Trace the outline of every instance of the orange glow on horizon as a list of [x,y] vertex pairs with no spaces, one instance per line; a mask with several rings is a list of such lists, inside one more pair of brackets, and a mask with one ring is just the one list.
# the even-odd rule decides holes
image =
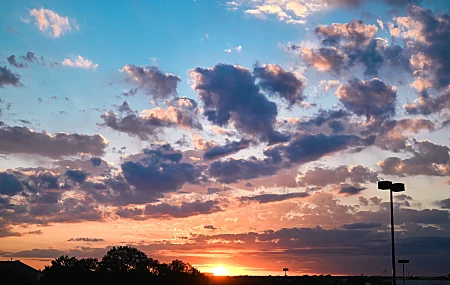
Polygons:
[[216,267],[213,270],[214,277],[215,276],[226,276],[227,274],[227,269],[224,267],[220,265]]

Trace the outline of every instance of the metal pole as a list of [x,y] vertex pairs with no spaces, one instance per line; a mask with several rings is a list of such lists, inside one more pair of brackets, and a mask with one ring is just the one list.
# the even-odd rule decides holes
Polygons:
[[405,285],[405,275],[404,271],[405,263],[401,264],[403,265],[403,285]]
[[396,260],[395,256],[395,252],[394,233],[394,217],[393,198],[393,194],[391,189],[390,191],[390,198],[391,218],[391,235],[392,255],[392,284],[395,285],[396,285],[396,269],[395,260]]

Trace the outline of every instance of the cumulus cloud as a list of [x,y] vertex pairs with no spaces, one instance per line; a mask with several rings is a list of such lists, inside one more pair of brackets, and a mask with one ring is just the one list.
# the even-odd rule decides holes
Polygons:
[[271,158],[259,159],[255,157],[251,157],[248,159],[230,159],[223,161],[215,161],[209,166],[208,171],[209,176],[221,182],[225,183],[229,183],[236,182],[242,180],[271,175],[275,174],[280,168],[279,162]]
[[446,146],[441,146],[425,140],[426,141],[414,141],[411,151],[413,155],[412,157],[406,159],[402,159],[395,157],[390,157],[384,160],[378,162],[378,164],[381,168],[383,173],[391,175],[402,176],[413,176],[417,175],[438,176],[446,176],[450,175],[450,161],[449,148]]
[[12,71],[5,66],[0,66],[0,88],[3,88],[8,85],[11,85],[15,87],[22,87],[23,85],[20,81],[20,75],[17,74],[12,72]]
[[126,133],[132,136],[136,136],[143,140],[147,140],[151,137],[161,132],[164,127],[179,127],[187,129],[202,129],[202,127],[198,120],[198,110],[190,105],[178,107],[169,106],[166,110],[159,107],[147,110],[142,110],[139,115],[133,114],[127,102],[126,106],[122,104],[119,108],[119,111],[127,113],[126,116],[118,116],[115,112],[111,110],[100,116],[104,121],[103,125],[111,128],[117,131]]
[[304,100],[303,93],[306,83],[298,78],[294,73],[287,71],[280,66],[275,64],[265,64],[261,66],[257,65],[253,68],[253,73],[259,80],[258,85],[265,91],[272,95],[276,95],[283,99],[291,106],[295,104]]
[[72,59],[69,59],[67,58],[63,60],[62,65],[76,68],[91,69],[96,70],[96,69],[98,66],[98,64],[94,64],[92,61],[82,57],[83,56],[79,55]]
[[59,158],[65,156],[87,154],[103,156],[105,149],[108,145],[108,141],[104,137],[99,134],[94,135],[58,133],[52,135],[46,132],[37,132],[25,127],[10,126],[4,125],[0,130],[0,153],[6,154],[19,153],[35,154],[52,158]]
[[397,96],[397,87],[389,85],[376,78],[368,81],[356,79],[352,79],[338,88],[336,95],[341,103],[349,110],[360,116],[366,116],[367,119],[374,118],[385,118],[395,115],[395,107]]
[[363,138],[352,135],[336,134],[328,135],[321,133],[316,135],[312,134],[300,134],[290,141],[289,144],[282,146],[277,146],[275,149],[285,154],[285,155],[291,162],[298,163],[305,163],[317,160],[324,156],[328,155],[354,147],[365,147],[373,144],[374,137]]
[[344,183],[347,181],[354,183],[375,183],[379,180],[378,173],[362,165],[348,166],[344,165],[334,168],[315,167],[304,172],[300,172],[297,177],[298,182],[299,186],[308,186],[310,185],[324,187],[328,185],[334,185]]
[[240,141],[234,141],[227,144],[223,146],[215,146],[208,149],[204,154],[204,159],[209,160],[215,159],[229,155],[237,152],[243,149],[244,149],[248,148],[251,141],[247,140],[242,140]]
[[54,38],[58,38],[62,35],[66,34],[67,32],[71,31],[72,27],[69,21],[69,18],[61,16],[57,13],[49,9],[41,8],[39,10],[35,9],[30,10],[30,15],[35,17],[35,23],[39,30],[45,34]]
[[177,85],[181,81],[180,77],[176,76],[172,74],[162,72],[159,68],[155,66],[151,66],[141,67],[131,64],[126,64],[121,70],[121,72],[127,75],[127,80],[130,82],[134,82],[139,84],[139,88],[143,90],[150,96],[155,100],[166,99],[177,95]]
[[193,89],[197,92],[204,105],[204,114],[208,120],[217,125],[222,126],[232,123],[235,128],[250,135],[257,135],[262,140],[273,143],[287,140],[287,137],[277,132],[273,128],[277,114],[277,108],[276,104],[268,100],[260,91],[250,70],[241,66],[234,66],[226,64],[218,64],[211,68],[196,68],[189,71]]
[[169,192],[174,192],[180,189],[186,183],[194,183],[200,177],[201,173],[200,169],[194,165],[189,163],[181,162],[182,156],[181,152],[175,150],[169,145],[164,145],[155,149],[148,149],[144,150],[145,156],[140,162],[128,161],[121,164],[122,173],[127,182],[134,187],[136,192],[143,193],[150,198],[157,198],[161,197],[162,193]]
[[216,212],[219,212],[223,210],[220,206],[218,201],[208,200],[210,201],[202,201],[199,200],[191,202],[184,202],[178,206],[174,206],[169,204],[163,203],[154,205],[150,204],[146,205],[144,213],[146,216],[154,218],[181,218],[198,215],[204,214],[208,214]]

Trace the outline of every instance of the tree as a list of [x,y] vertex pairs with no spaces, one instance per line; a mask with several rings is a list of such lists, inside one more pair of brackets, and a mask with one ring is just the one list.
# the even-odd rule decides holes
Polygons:
[[114,247],[108,251],[102,259],[100,266],[102,271],[113,272],[127,272],[134,271],[144,273],[149,272],[149,266],[154,262],[153,259],[147,257],[145,253],[140,251],[136,248],[127,246],[120,246],[118,247]]

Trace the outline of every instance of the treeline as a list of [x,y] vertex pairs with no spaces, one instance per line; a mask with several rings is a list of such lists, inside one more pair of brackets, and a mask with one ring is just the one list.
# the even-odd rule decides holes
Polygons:
[[95,258],[89,258],[77,259],[74,257],[62,256],[52,261],[50,266],[46,266],[43,272],[43,277],[39,283],[47,285],[104,284],[159,284],[164,285],[168,284],[205,285],[209,283],[208,278],[191,265],[180,260],[174,260],[168,264],[159,262],[149,257],[143,252],[135,248],[126,246],[114,247],[108,251],[101,261]]

